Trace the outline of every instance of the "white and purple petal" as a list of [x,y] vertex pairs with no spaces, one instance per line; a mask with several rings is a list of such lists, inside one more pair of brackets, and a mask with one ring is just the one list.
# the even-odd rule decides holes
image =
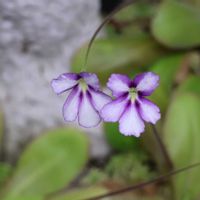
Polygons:
[[133,85],[135,86],[137,91],[143,96],[147,96],[151,95],[154,90],[158,87],[159,83],[159,76],[152,72],[145,72],[147,73],[143,73],[136,76],[133,81]]
[[128,102],[128,101],[127,97],[121,97],[105,105],[101,111],[100,114],[104,121],[109,122],[117,122],[120,118],[122,114],[126,108],[126,106]]
[[78,75],[74,73],[64,73],[66,74],[61,74],[58,78],[54,79],[51,81],[51,85],[55,93],[60,94],[70,89],[75,86],[78,82],[77,82],[79,78],[79,75]]
[[98,112],[107,104],[112,101],[111,97],[100,91],[96,91],[92,89],[89,89],[89,91],[91,95],[91,100],[93,105]]
[[80,90],[78,86],[77,86],[73,88],[68,97],[63,106],[63,116],[65,121],[73,121],[77,118],[79,105],[80,103]]
[[93,105],[92,106],[91,98],[90,94],[87,92],[82,92],[81,95],[81,101],[79,106],[78,119],[80,125],[87,128],[94,127],[98,125],[100,123],[101,119],[101,118],[99,114],[95,109]]
[[144,121],[149,122],[153,124],[155,124],[160,118],[161,117],[160,110],[154,103],[149,100],[145,98],[141,98],[141,96],[138,101],[139,103],[138,109],[141,117]]
[[81,72],[80,75],[85,81],[87,84],[88,85],[92,87],[93,89],[98,90],[100,88],[99,83],[98,76],[97,78],[96,74],[93,73]]
[[126,136],[135,135],[133,136],[139,137],[142,132],[144,132],[144,127],[145,129],[144,123],[139,114],[136,106],[135,103],[130,103],[127,107],[120,119],[119,122],[119,128],[121,133]]
[[118,97],[129,91],[129,88],[131,81],[126,75],[116,74],[112,74],[109,79],[108,84],[107,82],[107,86],[112,92],[113,96]]

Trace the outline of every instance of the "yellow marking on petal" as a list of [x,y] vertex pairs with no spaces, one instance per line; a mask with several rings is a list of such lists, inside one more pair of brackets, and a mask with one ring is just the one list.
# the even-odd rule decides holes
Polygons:
[[134,102],[137,97],[137,90],[136,92],[135,88],[130,88],[129,93],[130,97],[132,102]]
[[88,88],[88,86],[84,79],[81,78],[79,81],[79,85],[80,85],[82,91],[85,92],[86,92],[86,91]]

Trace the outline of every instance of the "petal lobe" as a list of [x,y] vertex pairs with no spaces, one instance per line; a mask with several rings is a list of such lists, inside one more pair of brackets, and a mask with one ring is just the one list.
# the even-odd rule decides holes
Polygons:
[[120,131],[121,133],[126,136],[135,135],[133,136],[139,137],[140,135],[144,130],[144,123],[140,116],[139,116],[135,103],[131,103],[127,108],[121,117],[119,122],[120,126],[119,125]]
[[80,104],[79,108],[78,119],[80,125],[87,128],[91,127],[95,127],[96,126],[100,123],[101,119],[98,113],[95,109],[92,104],[90,95],[86,92],[87,93],[83,93]]
[[77,117],[79,104],[80,102],[80,91],[78,87],[77,87],[73,89],[70,93],[68,97],[63,106],[63,116],[65,121],[74,121]]
[[93,90],[90,90],[91,98],[92,103],[96,110],[99,111],[107,104],[112,101],[111,97],[102,92]]
[[100,113],[100,114],[104,121],[109,122],[117,122],[120,118],[122,114],[126,108],[126,106],[128,102],[127,98],[126,98],[122,97],[124,98],[119,98],[115,100],[114,100],[103,107],[103,108]]
[[147,72],[145,73],[144,73],[137,75],[133,81],[133,82],[135,86],[137,91],[143,96],[147,96],[151,95],[154,90],[158,87],[159,83],[159,76],[152,72]]
[[139,101],[139,111],[140,115],[144,121],[149,122],[153,124],[155,124],[160,118],[161,117],[160,110],[154,103],[149,100],[144,98],[140,98]]
[[113,95],[113,96],[118,97],[129,91],[129,86],[131,82],[129,78],[125,75],[116,74],[112,74],[109,79],[108,83],[107,84],[108,88],[112,91]]
[[77,74],[71,73],[67,73],[60,75],[58,78],[54,79],[51,81],[51,85],[53,89],[56,94],[60,94],[70,89],[76,85],[77,84],[78,76]]

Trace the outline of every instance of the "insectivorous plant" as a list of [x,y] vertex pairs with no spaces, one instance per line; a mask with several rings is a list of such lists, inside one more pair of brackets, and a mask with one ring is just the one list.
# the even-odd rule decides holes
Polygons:
[[[109,71],[118,67],[125,71],[131,70],[130,67],[125,70],[126,63],[135,63],[133,58],[126,57],[126,54],[133,50],[138,53],[141,66],[152,64],[151,63],[156,61],[156,71],[168,81],[164,81],[163,89],[167,89],[164,84],[172,86],[174,79],[177,75],[177,69],[181,68],[182,62],[185,58],[186,54],[174,55],[168,56],[165,48],[160,48],[160,42],[167,46],[182,46],[184,49],[184,41],[178,43],[174,40],[168,45],[169,41],[162,42],[159,38],[164,38],[158,33],[166,23],[171,31],[170,20],[164,16],[167,15],[176,8],[183,16],[187,15],[193,19],[198,18],[195,8],[192,10],[190,5],[180,4],[167,2],[159,2],[157,6],[156,13],[152,12],[152,5],[147,3],[143,5],[133,0],[126,0],[108,15],[105,18],[95,31],[89,42],[87,47],[84,46],[75,57],[73,67],[77,64],[82,66],[79,74],[67,73],[60,76],[52,81],[52,86],[57,95],[66,91],[68,96],[63,108],[63,113],[65,121],[73,121],[78,120],[80,125],[86,127],[91,127],[96,126],[101,120],[108,122],[119,123],[119,131],[125,136],[132,136],[139,137],[145,129],[145,122],[153,124],[148,129],[149,135],[147,139],[148,143],[144,142],[144,146],[149,153],[157,152],[156,156],[148,157],[155,165],[153,172],[165,172],[164,174],[144,182],[115,190],[109,192],[98,196],[86,197],[85,200],[95,200],[110,197],[145,187],[150,184],[163,181],[165,184],[158,187],[154,197],[165,198],[165,195],[160,196],[159,190],[167,188],[168,192],[166,198],[171,199],[179,199],[183,197],[196,199],[199,194],[199,189],[191,186],[196,185],[196,180],[189,176],[191,184],[188,184],[190,192],[181,189],[185,188],[184,177],[171,180],[171,176],[184,172],[200,165],[198,162],[176,170],[176,166],[185,165],[187,161],[191,162],[191,159],[181,160],[178,158],[188,152],[182,150],[182,148],[173,148],[177,145],[175,141],[183,131],[179,126],[175,126],[174,120],[170,120],[174,113],[179,113],[185,105],[194,102],[194,108],[192,105],[190,116],[194,116],[190,121],[185,118],[181,118],[180,122],[187,122],[185,127],[193,127],[195,119],[198,119],[199,114],[197,110],[198,106],[198,99],[184,93],[192,82],[186,82],[186,88],[181,83],[175,92],[183,93],[177,100],[175,97],[171,103],[170,108],[167,112],[167,117],[163,120],[162,127],[158,127],[154,126],[161,117],[160,108],[148,99],[159,85],[159,76],[152,72],[147,72],[139,74],[132,80],[127,75],[111,73],[106,87],[112,92],[112,97],[105,94],[100,90],[97,75],[86,72],[86,66],[95,71],[101,71],[91,68],[95,65],[101,67],[102,63],[108,63],[107,58],[113,58],[114,54],[108,56],[110,47],[116,50],[116,56],[120,55],[128,62],[121,62],[121,60],[117,60],[113,63],[116,67],[110,67]],[[97,49],[93,54],[93,60],[87,65],[90,51],[96,37],[103,27],[110,22],[114,21],[117,23],[111,23],[114,29],[121,32],[120,36],[116,36],[115,40],[109,40],[113,38],[100,39],[96,44]],[[136,10],[144,6],[149,12],[141,18],[141,27],[137,25],[138,21],[136,16],[129,24],[130,19],[119,15],[114,17],[119,11],[132,4]],[[134,138],[125,138],[124,142],[118,142],[121,136],[117,136],[118,132],[111,124],[112,132],[116,132],[112,138],[112,143],[116,143],[117,146],[123,146],[129,143]],[[153,30],[154,40],[152,45],[145,46],[145,52],[140,52],[140,47],[150,39],[148,36],[153,33],[141,29],[145,23],[149,30]],[[129,38],[122,34],[126,28],[131,28],[136,24],[136,34]],[[187,133],[189,129],[185,132],[184,136],[185,144],[191,145],[187,137],[191,137],[191,132],[195,138],[195,131],[197,128]],[[162,65],[170,65],[174,70],[165,76],[165,70]],[[155,55],[151,55],[143,63],[143,57],[151,51],[155,51]],[[158,95],[161,98],[169,93],[169,91],[162,91],[162,94]],[[137,146],[132,146],[135,156],[138,152]],[[147,169],[151,169],[152,166],[142,162]],[[85,56],[82,61],[82,50],[86,50]],[[160,133],[160,129],[164,130],[164,139]],[[198,158],[198,153],[191,151],[190,155],[196,154]],[[180,103],[181,97],[185,97],[184,101]],[[101,74],[107,74],[108,71],[102,71]],[[194,172],[194,177],[198,176],[198,172]],[[174,133],[178,137],[174,139]],[[197,75],[194,70],[193,76]],[[175,31],[173,35],[178,36]],[[98,48],[102,50],[101,55]],[[151,146],[150,150],[146,145]],[[115,24],[123,25],[119,27]],[[138,32],[140,36],[138,42]],[[163,55],[167,54],[166,59]],[[130,48],[129,41],[132,45]],[[140,198],[140,194],[136,197]],[[197,77],[191,77],[196,79]],[[118,164],[123,165],[123,163]]]
[[111,98],[107,95],[100,91],[99,81],[96,75],[91,73],[82,72],[78,74],[74,73],[66,73],[61,75],[57,78],[52,80],[51,84],[53,89],[55,93],[60,94],[67,91],[71,91],[70,92],[65,102],[63,108],[63,116],[66,121],[75,121],[78,117],[78,121],[80,125],[87,128],[96,126],[100,123],[101,119],[99,112],[103,107],[106,104],[111,101]]
[[119,127],[121,133],[125,135],[133,135],[139,137],[144,130],[145,124],[144,126],[144,121],[149,122],[155,124],[160,117],[160,111],[158,107],[153,103],[149,100],[144,97],[150,96],[159,84],[159,76],[151,72],[148,72],[137,75],[132,81],[125,75],[116,74],[112,74],[107,84],[108,88],[112,91],[112,93],[115,98],[113,101],[104,106],[101,111],[101,115],[104,121],[111,122],[115,122],[119,121],[120,126]]

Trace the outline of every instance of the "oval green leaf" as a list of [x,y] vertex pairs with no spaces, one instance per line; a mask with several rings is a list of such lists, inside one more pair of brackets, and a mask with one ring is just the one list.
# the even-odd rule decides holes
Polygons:
[[86,137],[83,133],[76,129],[66,128],[62,128],[50,131],[36,139],[36,140],[31,143],[23,153],[20,158],[15,172],[6,191],[6,197],[10,199],[11,198],[16,198],[22,196],[41,196],[55,191],[65,186],[77,176],[83,168],[86,163],[88,156],[88,141]]
[[[180,168],[199,161],[200,157],[199,145],[200,137],[199,130],[200,132],[200,125],[199,121],[200,117],[200,100],[199,96],[191,94],[182,93],[176,96],[173,100],[169,108],[168,112],[166,116],[166,121],[164,125],[164,140],[166,144],[167,148],[176,168]],[[181,175],[174,178],[175,187],[176,195],[176,199],[183,199],[189,196],[192,197],[188,199],[196,199],[200,194],[200,186],[199,182],[200,176],[200,167],[189,172],[185,172]]]
[[187,48],[194,47],[200,45],[200,12],[197,8],[183,2],[179,1],[180,2],[176,1],[170,0],[172,1],[163,1],[163,2],[158,10],[157,14],[153,20],[152,23],[152,32],[156,39],[167,46],[174,48]]

